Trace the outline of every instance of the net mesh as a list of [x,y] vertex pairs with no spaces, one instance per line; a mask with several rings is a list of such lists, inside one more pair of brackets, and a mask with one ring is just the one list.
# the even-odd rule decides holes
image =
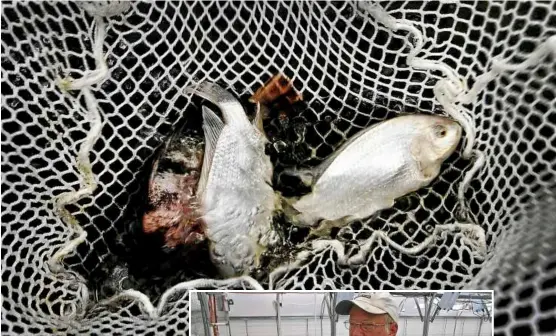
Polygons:
[[[359,130],[400,113],[450,114],[465,126],[465,143],[442,167],[440,176],[429,186],[396,201],[395,206],[333,233],[333,240],[319,239],[306,242],[307,233],[284,222],[284,232],[292,245],[289,263],[273,264],[273,272],[256,277],[266,287],[293,289],[307,288],[385,289],[394,288],[496,288],[496,330],[520,335],[527,330],[548,333],[555,323],[549,315],[555,261],[553,229],[556,158],[556,64],[555,60],[556,4],[545,2],[383,2],[379,3],[325,2],[162,2],[144,3],[100,2],[93,7],[71,2],[2,2],[2,293],[3,299],[2,332],[32,334],[59,333],[182,333],[187,330],[188,288],[259,288],[252,278],[215,282],[193,280],[211,272],[184,273],[172,268],[171,275],[135,280],[133,286],[114,296],[99,297],[91,284],[97,272],[113,272],[130,228],[129,212],[142,192],[141,183],[156,151],[182,116],[196,118],[197,105],[182,93],[184,87],[205,79],[218,82],[244,99],[278,71],[287,74],[303,94],[306,107],[288,121],[271,121],[266,128],[275,147],[287,147],[274,156],[276,187],[286,195],[296,190],[281,174],[283,167],[316,165]],[[99,38],[99,27],[104,27],[103,52],[109,72],[100,84],[84,90],[65,90],[59,78],[81,78],[100,68],[94,45]],[[66,207],[72,216],[59,217],[53,197],[84,188],[92,175],[97,183],[93,193]],[[85,156],[93,170],[88,174],[78,153],[86,148],[96,122],[91,113],[91,101],[96,102],[103,122],[98,137]]]

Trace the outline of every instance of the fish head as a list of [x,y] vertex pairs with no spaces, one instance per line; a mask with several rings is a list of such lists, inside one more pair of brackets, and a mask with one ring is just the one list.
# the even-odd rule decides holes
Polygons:
[[460,125],[456,122],[448,118],[437,116],[419,116],[419,119],[413,119],[414,130],[416,131],[412,140],[411,151],[412,155],[415,160],[424,179],[429,182],[438,175],[442,162],[450,156],[456,148],[461,138],[462,130]]
[[448,118],[437,116],[429,117],[426,123],[424,132],[426,139],[424,145],[428,147],[428,154],[431,161],[441,162],[448,158],[453,153],[461,139],[462,129],[460,125],[455,121]]

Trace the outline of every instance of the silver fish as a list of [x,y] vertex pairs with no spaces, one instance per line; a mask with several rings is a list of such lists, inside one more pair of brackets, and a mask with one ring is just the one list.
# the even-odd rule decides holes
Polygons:
[[308,170],[300,170],[295,172],[312,186],[312,192],[292,202],[292,206],[298,212],[296,221],[298,225],[312,226],[320,220],[329,221],[320,227],[341,226],[350,221],[368,217],[379,210],[392,207],[395,199],[428,185],[439,174],[441,163],[452,154],[461,138],[461,127],[456,122],[444,117],[423,115],[409,115],[394,118],[380,123],[360,133],[348,141],[330,157],[316,168]]
[[250,123],[242,106],[231,94],[216,84],[202,81],[198,86],[186,88],[187,92],[193,93],[215,104],[221,111],[224,122],[209,108],[203,105],[203,128],[205,135],[205,153],[197,195],[202,205],[203,218],[206,224],[206,235],[210,242],[210,251],[212,260],[224,277],[246,274],[258,266],[260,254],[270,245],[277,241],[279,235],[271,228],[272,217],[276,202],[271,180],[273,169],[270,159],[265,153],[265,145],[268,141],[256,124],[260,124],[260,115],[255,118],[254,124]]

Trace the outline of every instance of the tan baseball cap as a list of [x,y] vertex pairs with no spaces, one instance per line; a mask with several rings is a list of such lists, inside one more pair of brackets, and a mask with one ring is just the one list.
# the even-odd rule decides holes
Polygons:
[[335,311],[340,315],[349,315],[350,310],[354,305],[371,314],[388,314],[397,323],[399,319],[398,311],[398,307],[394,301],[393,296],[387,292],[365,292],[360,294],[352,300],[344,300],[339,302],[336,306]]

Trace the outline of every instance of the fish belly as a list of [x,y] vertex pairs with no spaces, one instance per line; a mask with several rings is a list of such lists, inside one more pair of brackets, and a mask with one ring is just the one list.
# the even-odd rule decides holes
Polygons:
[[413,190],[419,184],[414,177],[415,164],[401,143],[381,144],[370,142],[365,145],[342,154],[331,164],[315,185],[311,193],[301,198],[294,206],[301,214],[301,221],[308,225],[315,225],[315,221],[321,219],[333,221],[348,217],[354,219],[367,217],[378,211],[392,206],[395,198],[400,197]]

